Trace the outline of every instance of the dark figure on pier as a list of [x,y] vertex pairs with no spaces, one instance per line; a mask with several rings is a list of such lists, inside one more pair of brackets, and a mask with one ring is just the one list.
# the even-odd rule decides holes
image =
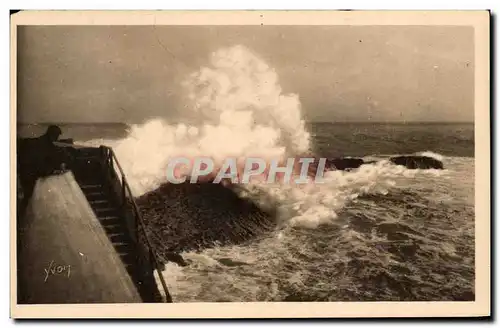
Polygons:
[[58,174],[64,172],[66,166],[69,161],[69,154],[62,148],[54,144],[59,138],[62,133],[61,129],[55,125],[50,125],[45,134],[39,137],[33,138],[18,138],[17,143],[17,157],[18,179],[21,189],[18,194],[22,194],[22,200],[19,208],[21,216],[24,212],[31,197],[37,180],[41,177],[45,177],[54,174]]

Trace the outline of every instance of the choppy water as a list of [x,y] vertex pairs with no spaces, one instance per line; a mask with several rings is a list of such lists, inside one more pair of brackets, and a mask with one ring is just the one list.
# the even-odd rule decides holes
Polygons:
[[[474,300],[474,132],[472,124],[340,124],[318,123],[309,125],[316,154],[322,156],[376,156],[431,151],[442,155],[446,170],[412,173],[407,170],[387,171],[381,179],[378,168],[365,168],[363,172],[341,173],[337,180],[343,195],[350,192],[346,202],[336,203],[339,194],[332,194],[333,201],[328,201],[329,190],[318,192],[322,197],[308,198],[309,202],[293,203],[289,205],[315,208],[321,202],[322,209],[331,205],[335,207],[335,215],[328,220],[313,224],[300,224],[315,216],[317,212],[302,211],[301,221],[281,220],[277,226],[262,223],[262,230],[254,217],[243,225],[247,235],[241,243],[234,244],[216,224],[198,225],[198,230],[210,230],[220,237],[222,245],[204,245],[202,249],[185,251],[181,254],[190,263],[185,268],[168,262],[164,274],[175,302],[224,301],[335,301],[404,300]],[[65,137],[83,141],[97,138],[120,139],[126,134],[123,126],[69,126],[64,127]],[[148,221],[150,229],[154,233],[171,226],[172,207],[169,213],[159,213],[161,219]],[[178,219],[185,224],[177,226],[176,235],[192,236],[187,232],[194,227],[188,219]],[[44,127],[21,127],[22,135],[38,134]],[[155,234],[157,245],[171,246],[172,240],[161,239],[162,234]],[[219,213],[221,222],[237,210],[227,208]],[[216,207],[213,199],[205,205],[214,209],[224,206],[224,195]],[[346,188],[350,184],[357,184],[357,188]],[[212,212],[203,215],[215,216]]]
[[446,157],[444,161],[447,171],[444,175],[423,174],[417,178],[399,178],[394,188],[386,194],[364,195],[349,203],[332,223],[313,229],[286,226],[241,245],[208,248],[200,252],[187,252],[182,255],[193,262],[187,267],[181,268],[174,264],[168,264],[165,273],[172,293],[177,301],[343,301],[398,300],[474,300],[474,221],[473,180],[474,164],[473,158]]

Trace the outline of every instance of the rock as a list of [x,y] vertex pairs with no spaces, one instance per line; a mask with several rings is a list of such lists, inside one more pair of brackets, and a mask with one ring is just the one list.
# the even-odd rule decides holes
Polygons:
[[400,156],[392,157],[391,156],[390,161],[395,164],[404,166],[409,169],[443,169],[443,163],[435,158],[425,156],[409,155],[404,156]]
[[327,161],[325,167],[327,169],[347,170],[352,169],[358,168],[362,165],[365,164],[364,160],[360,158],[355,158],[348,157],[344,158],[339,158],[327,159]]
[[[366,164],[363,159],[359,158],[343,157],[337,158],[327,158],[325,165],[325,171],[339,170],[346,171],[353,169],[359,168],[361,165]],[[309,176],[313,176],[317,173],[319,161],[318,157],[313,164],[312,162],[309,167]]]

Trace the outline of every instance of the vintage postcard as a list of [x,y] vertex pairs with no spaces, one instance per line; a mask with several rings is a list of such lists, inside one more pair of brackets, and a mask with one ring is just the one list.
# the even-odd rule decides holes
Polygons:
[[490,317],[490,124],[489,39],[490,13],[486,11],[303,11],[100,11],[26,11],[11,15],[12,123],[11,142],[12,197],[11,266],[11,316],[15,318],[300,318],[369,317]]

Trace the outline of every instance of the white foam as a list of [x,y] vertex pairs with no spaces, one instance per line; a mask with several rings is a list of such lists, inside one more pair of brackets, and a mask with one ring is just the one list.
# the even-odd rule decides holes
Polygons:
[[293,154],[309,151],[309,134],[305,129],[305,124],[301,117],[300,104],[297,96],[293,94],[283,94],[275,71],[256,55],[242,45],[217,50],[210,58],[210,64],[191,74],[183,83],[186,102],[184,116],[195,122],[191,125],[182,124],[170,124],[166,120],[157,119],[138,125],[131,125],[128,137],[117,142],[108,142],[114,149],[128,177],[134,194],[138,196],[156,188],[166,180],[166,167],[169,159],[177,156],[190,157],[202,156],[212,158],[217,166],[227,157],[245,158],[258,156],[265,159],[282,158],[287,152]]
[[440,161],[442,161],[444,160],[444,156],[438,153],[437,153],[430,151],[425,151],[421,152],[418,152],[417,155],[422,156],[430,157]]
[[[142,124],[130,126],[128,137],[122,140],[106,143],[113,147],[124,169],[135,196],[141,195],[156,188],[166,181],[166,169],[168,160],[174,157],[209,157],[214,160],[216,168],[229,156],[244,159],[257,156],[266,159],[282,159],[286,156],[296,156],[307,153],[310,148],[310,135],[305,129],[305,124],[301,117],[300,103],[297,96],[283,94],[275,70],[244,46],[235,46],[219,50],[212,54],[209,65],[189,75],[183,84],[186,97],[185,117],[197,121],[190,125],[182,124],[171,124],[158,118]],[[410,178],[421,172],[417,170],[408,170],[401,166],[391,165],[386,159],[374,164],[363,165],[358,169],[351,172],[335,171],[325,173],[325,184],[252,184],[243,186],[240,192],[243,197],[250,197],[262,206],[277,209],[279,217],[286,223],[314,228],[321,224],[328,223],[335,219],[339,210],[347,203],[366,193],[386,193],[395,186],[397,178]]]
[[264,208],[276,208],[280,220],[286,224],[311,228],[315,228],[322,224],[332,223],[337,217],[337,213],[349,202],[364,194],[370,193],[387,194],[389,189],[397,185],[397,180],[413,178],[419,175],[429,175],[423,170],[409,170],[401,166],[392,165],[389,161],[381,161],[376,163],[362,166],[358,169],[349,172],[341,171],[330,171],[325,173],[325,183],[321,184],[308,183],[303,185],[285,184],[258,184],[244,185],[239,195],[252,199]]

